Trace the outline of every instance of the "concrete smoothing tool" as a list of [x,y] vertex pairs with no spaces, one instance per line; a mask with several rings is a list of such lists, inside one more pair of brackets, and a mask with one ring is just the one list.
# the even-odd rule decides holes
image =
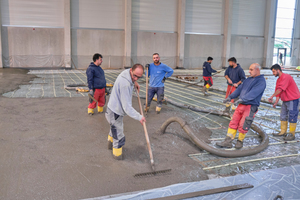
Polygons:
[[[152,172],[148,172],[144,173],[135,174],[134,177],[140,177],[149,176],[160,175],[171,171],[171,169],[162,170],[158,171],[155,171],[155,166],[152,151],[150,142],[149,137],[146,126],[146,124],[147,123],[143,122],[143,126],[146,140],[149,153],[150,157],[151,166],[153,171]],[[139,95],[139,94],[136,89],[136,96],[137,94],[140,110],[141,114],[144,118],[141,102]]]

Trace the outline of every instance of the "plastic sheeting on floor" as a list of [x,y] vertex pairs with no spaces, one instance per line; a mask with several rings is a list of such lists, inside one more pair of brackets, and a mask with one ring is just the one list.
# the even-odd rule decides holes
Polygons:
[[197,182],[176,184],[165,187],[127,194],[114,195],[87,199],[90,200],[100,200],[105,199],[118,200],[125,199],[136,200],[149,199],[169,196],[188,193],[223,187],[247,183],[253,185],[253,188],[245,189],[197,197],[191,198],[189,199],[206,200],[218,200],[220,199],[237,200],[241,199],[246,200],[266,200],[268,199],[273,200],[278,194],[285,199],[300,199],[300,165],[296,165],[294,166],[275,169],[240,175],[217,179],[214,179]]

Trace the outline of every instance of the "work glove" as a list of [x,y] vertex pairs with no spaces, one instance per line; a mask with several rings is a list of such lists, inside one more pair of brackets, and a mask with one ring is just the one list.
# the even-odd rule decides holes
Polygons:
[[231,101],[231,98],[229,97],[227,98],[224,100],[223,99],[223,103],[227,103]]
[[162,83],[165,83],[165,80],[168,78],[164,77],[162,81]]
[[[92,90],[90,90],[89,93],[93,98],[94,96],[94,91]],[[93,101],[89,96],[89,102],[92,103]]]
[[236,107],[241,103],[243,102],[242,99],[239,99],[234,102],[234,106],[236,106]]

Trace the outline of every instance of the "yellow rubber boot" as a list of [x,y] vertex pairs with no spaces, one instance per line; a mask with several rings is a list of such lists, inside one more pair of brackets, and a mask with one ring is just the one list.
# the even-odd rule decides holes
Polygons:
[[239,136],[235,146],[236,149],[241,149],[243,146],[243,141],[246,135],[246,133],[239,133]]
[[103,111],[103,107],[99,107],[98,105],[98,113],[102,113]]
[[161,110],[161,107],[156,107],[156,113],[159,114]]
[[89,115],[93,115],[94,113],[94,109],[88,108],[88,113]]
[[233,104],[232,104],[231,108],[232,110],[236,110],[237,107]]
[[122,147],[120,148],[116,149],[118,148],[113,148],[113,155],[114,159],[118,160],[122,160],[123,159],[122,152]]
[[287,131],[288,123],[287,121],[281,121],[281,132],[279,133],[273,133],[274,136],[285,136]]
[[246,133],[239,133],[238,140],[243,141],[246,135]]
[[229,128],[228,127],[228,132],[226,138],[225,137],[224,141],[220,142],[217,142],[216,145],[223,148],[232,148],[232,142],[236,135],[237,131],[237,130]]
[[113,139],[109,134],[108,137],[108,149],[111,150],[112,150],[113,143]]
[[286,141],[291,141],[295,139],[295,134],[297,123],[290,123],[290,128],[289,126],[290,131],[284,139]]
[[232,139],[234,139],[237,133],[237,130],[230,128],[228,128],[227,135],[229,137]]

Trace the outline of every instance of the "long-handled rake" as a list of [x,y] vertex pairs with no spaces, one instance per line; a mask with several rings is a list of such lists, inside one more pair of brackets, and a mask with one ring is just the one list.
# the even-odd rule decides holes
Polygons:
[[[155,168],[153,156],[151,148],[151,146],[148,133],[147,131],[146,124],[147,123],[143,122],[143,126],[146,140],[149,153],[150,157],[151,166],[153,171],[152,172],[148,172],[144,173],[135,174],[134,177],[139,177],[150,176],[162,174],[166,173],[171,171],[171,169],[162,170],[158,171],[155,171]],[[136,96],[137,94],[140,109],[141,115],[144,116],[140,98],[139,95],[139,94],[136,90]]]

